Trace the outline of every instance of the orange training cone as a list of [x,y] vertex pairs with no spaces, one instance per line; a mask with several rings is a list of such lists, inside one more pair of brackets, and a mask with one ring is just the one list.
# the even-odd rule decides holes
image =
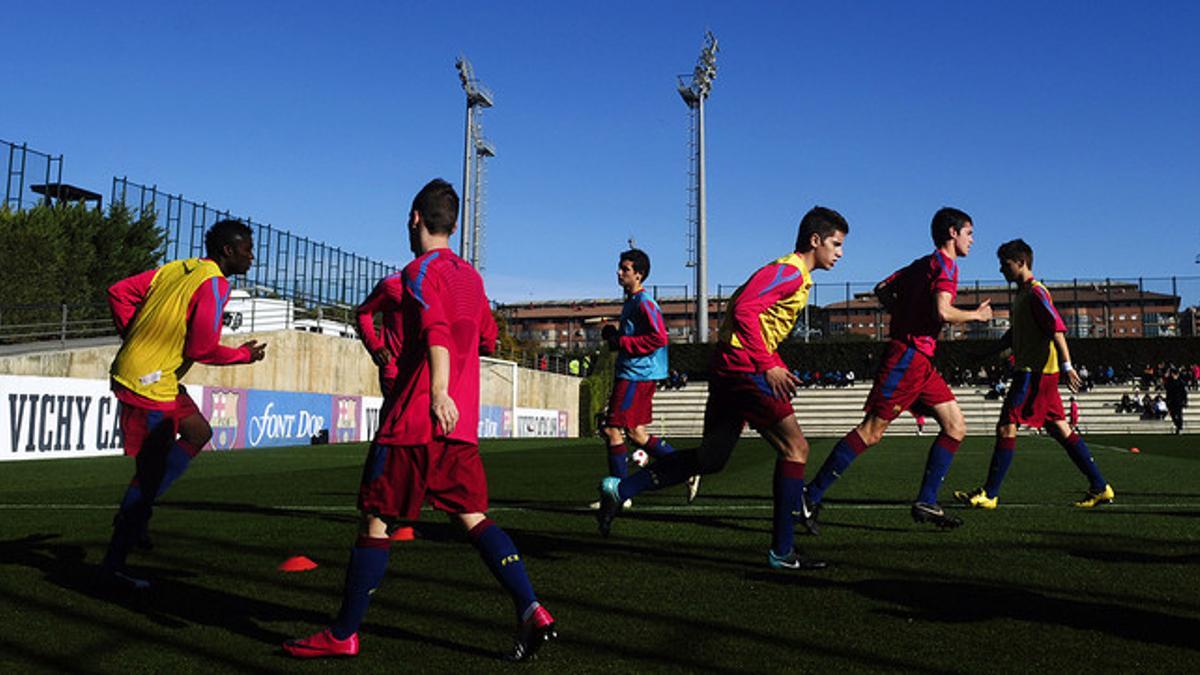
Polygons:
[[394,541],[412,541],[414,538],[414,531],[412,527],[398,527],[389,538]]
[[285,572],[299,572],[308,571],[316,568],[319,565],[305,556],[295,556],[287,559],[278,565],[278,570]]
[[1140,452],[1139,448],[1135,447],[1130,447],[1130,452],[1134,454],[1139,454]]

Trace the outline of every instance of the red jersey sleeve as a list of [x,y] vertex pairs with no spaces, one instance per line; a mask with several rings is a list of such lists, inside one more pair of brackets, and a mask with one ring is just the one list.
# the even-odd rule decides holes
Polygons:
[[1045,288],[1036,284],[1031,290],[1035,301],[1031,303],[1032,313],[1037,324],[1048,334],[1066,331],[1065,324],[1058,313],[1048,292]]
[[774,304],[796,293],[805,282],[803,271],[791,265],[780,263],[773,263],[762,268],[748,280],[731,311],[736,336],[758,372],[763,372],[774,367],[787,367],[778,353],[768,348],[762,333],[761,315]]
[[958,270],[956,262],[948,259],[938,251],[932,257],[933,266],[931,284],[932,295],[936,297],[937,293],[950,293],[952,302],[956,297],[958,286]]
[[485,299],[481,312],[480,323],[480,344],[479,351],[481,355],[490,355],[495,353],[497,347],[498,331],[498,327],[493,316],[489,303]]
[[229,298],[229,284],[225,278],[217,276],[202,284],[195,292],[190,302],[188,330],[184,348],[184,357],[190,360],[212,365],[226,365],[250,362],[251,356],[250,351],[244,347],[232,348],[220,344],[223,310]]
[[108,301],[114,324],[119,334],[124,335],[125,331],[141,303],[145,299],[157,270],[147,271],[121,280],[110,286],[107,293]]
[[639,304],[639,309],[642,314],[642,324],[648,327],[648,332],[627,336],[621,336],[618,341],[621,350],[633,356],[644,356],[652,353],[668,344],[668,334],[659,308],[651,301],[643,299]]
[[356,321],[358,326],[360,338],[367,350],[373,353],[385,346],[382,338],[376,330],[374,319],[374,313],[385,311],[392,303],[392,299],[389,294],[388,277],[380,281],[364,301],[356,308]]

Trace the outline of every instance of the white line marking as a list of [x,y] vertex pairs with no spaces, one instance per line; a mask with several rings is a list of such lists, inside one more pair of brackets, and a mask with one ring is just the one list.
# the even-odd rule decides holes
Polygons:
[[[632,513],[681,513],[739,511],[770,511],[774,508],[770,503],[757,504],[702,505],[656,506],[634,506],[627,510]],[[65,510],[88,511],[95,510],[108,511],[115,510],[118,504],[0,504],[0,511]],[[1183,503],[1133,503],[1125,502],[1105,504],[1096,508],[1104,510],[1149,509],[1200,509],[1200,501]],[[835,504],[827,504],[824,508],[835,511],[909,510],[912,506],[907,503],[885,504]],[[352,513],[358,512],[356,506],[274,505],[261,508],[285,511]],[[1058,503],[1005,503],[1001,509],[1073,508],[1068,501]],[[497,506],[489,508],[489,512],[542,512],[542,508],[518,506]],[[566,511],[595,513],[585,505],[577,508],[567,508]],[[167,502],[159,506],[170,508],[171,504]],[[550,508],[562,508],[551,503]],[[435,511],[425,506],[424,511]]]

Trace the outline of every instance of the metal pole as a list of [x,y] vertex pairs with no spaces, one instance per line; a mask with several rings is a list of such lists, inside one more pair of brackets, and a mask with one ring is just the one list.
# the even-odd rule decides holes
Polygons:
[[480,197],[482,193],[481,184],[481,167],[483,162],[477,152],[474,161],[474,170],[473,174],[474,184],[473,188],[474,204],[472,212],[471,239],[472,246],[470,264],[477,269],[480,267],[481,252],[480,237]]
[[473,132],[473,107],[468,93],[466,113],[466,122],[464,146],[464,157],[462,191],[460,227],[460,257],[468,259],[471,252],[471,233],[469,229],[471,208],[472,166],[472,157],[474,153]]
[[705,95],[700,95],[698,103],[698,156],[697,179],[697,262],[696,270],[697,306],[697,324],[698,330],[697,343],[707,343],[709,334],[708,325],[707,249],[706,214],[705,138],[704,105]]

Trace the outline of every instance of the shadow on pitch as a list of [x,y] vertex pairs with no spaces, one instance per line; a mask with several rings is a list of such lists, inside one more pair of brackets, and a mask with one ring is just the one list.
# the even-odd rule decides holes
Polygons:
[[961,623],[1007,619],[1069,627],[1080,630],[1095,631],[1139,642],[1200,652],[1194,637],[1200,629],[1200,620],[1151,610],[1095,601],[1058,598],[1022,588],[987,584],[913,579],[875,579],[849,583],[825,582],[814,576],[794,575],[785,577],[762,574],[761,581],[816,587],[824,585],[841,587],[878,602],[901,606],[903,609],[879,609],[875,611],[901,619]]
[[213,501],[182,501],[169,500],[154,504],[156,509],[175,509],[187,511],[246,514],[273,517],[289,517],[332,522],[357,524],[359,515],[353,512],[339,513],[306,509],[292,509],[233,502]]

